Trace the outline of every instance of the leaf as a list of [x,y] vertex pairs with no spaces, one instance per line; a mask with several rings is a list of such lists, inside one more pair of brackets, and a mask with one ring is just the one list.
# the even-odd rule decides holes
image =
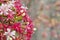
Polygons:
[[18,21],[20,21],[22,20],[22,16],[17,16],[13,19],[17,22]]
[[1,1],[0,3],[0,7],[2,5]]
[[15,11],[15,8],[13,6],[11,10]]

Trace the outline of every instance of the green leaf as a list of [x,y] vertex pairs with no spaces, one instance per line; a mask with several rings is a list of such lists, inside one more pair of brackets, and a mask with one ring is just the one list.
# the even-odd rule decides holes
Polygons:
[[22,16],[17,16],[13,19],[17,22],[18,21],[20,21],[22,20]]
[[2,5],[1,1],[0,3],[0,7]]
[[15,8],[13,6],[11,10],[15,11]]

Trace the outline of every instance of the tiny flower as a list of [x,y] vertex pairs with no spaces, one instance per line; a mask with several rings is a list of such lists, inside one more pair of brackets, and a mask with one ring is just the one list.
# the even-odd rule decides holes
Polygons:
[[20,10],[21,13],[25,12],[23,11],[25,10]]
[[22,16],[25,16],[25,13],[23,13]]
[[14,23],[13,28],[14,29],[18,32],[20,31],[21,24],[19,23]]
[[9,40],[11,37],[15,39],[15,35],[16,31],[12,31],[11,33],[11,29],[7,28],[7,32],[4,33],[5,36],[6,34],[7,40]]
[[13,0],[11,1],[9,1],[8,4],[9,4],[8,7],[14,7],[14,2],[16,1]]
[[4,12],[0,12],[0,15],[4,14],[2,13]]
[[32,29],[35,31],[38,29],[34,28]]
[[3,28],[3,24],[1,22],[0,24],[0,29],[2,29]]
[[26,23],[29,24],[29,22]]
[[21,6],[21,8],[25,9],[29,9],[27,7]]
[[12,3],[3,4],[3,2],[1,6],[0,5],[0,10],[2,13],[0,14],[4,13],[4,15],[8,15],[9,14],[8,11],[14,12],[11,10],[11,7],[14,7]]

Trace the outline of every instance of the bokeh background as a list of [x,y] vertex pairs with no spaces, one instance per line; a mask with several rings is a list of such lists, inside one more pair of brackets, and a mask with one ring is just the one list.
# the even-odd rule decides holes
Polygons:
[[21,0],[22,4],[23,4],[28,7],[28,13],[32,20],[34,24],[35,29],[36,28],[33,35],[32,36],[31,40],[60,40],[60,0]]

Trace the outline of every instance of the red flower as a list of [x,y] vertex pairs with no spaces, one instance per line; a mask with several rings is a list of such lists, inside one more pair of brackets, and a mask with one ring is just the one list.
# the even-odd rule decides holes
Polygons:
[[32,22],[29,16],[26,14],[23,18],[24,21],[26,22],[30,22],[31,23]]
[[20,30],[20,28],[21,24],[19,23],[14,23],[12,27],[14,28],[12,29],[15,29],[18,33]]
[[3,27],[4,31],[7,31],[8,25],[9,24],[3,24],[4,29]]
[[20,11],[20,7],[23,5],[19,2],[15,2],[14,4],[15,4],[16,11],[19,12]]
[[0,29],[3,29],[3,25],[4,24],[0,23]]

